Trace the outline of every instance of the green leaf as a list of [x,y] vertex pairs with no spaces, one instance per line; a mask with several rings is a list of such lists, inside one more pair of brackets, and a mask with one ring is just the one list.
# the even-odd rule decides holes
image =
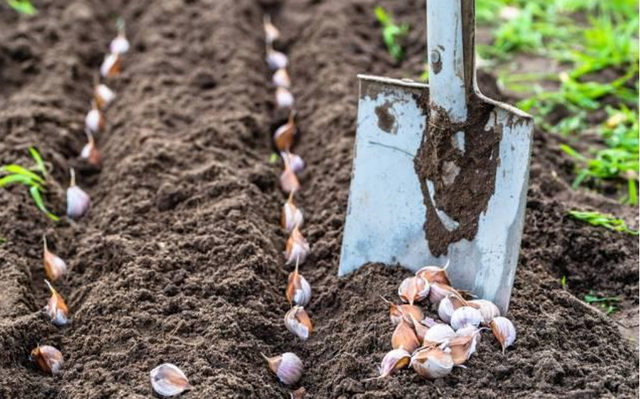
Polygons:
[[37,207],[55,222],[59,221],[59,218],[55,215],[48,211],[44,204],[41,194],[37,187],[33,186],[29,190],[32,197]]
[[562,276],[561,280],[561,284],[562,288],[566,288],[567,286],[567,280],[566,276]]
[[269,164],[273,164],[277,162],[279,158],[278,154],[274,152],[273,151],[270,155],[269,160]]
[[639,232],[628,227],[623,220],[610,215],[602,214],[598,212],[571,210],[568,213],[568,215],[578,220],[588,223],[592,225],[606,228],[615,231],[626,233],[632,235],[637,236]]
[[32,157],[36,163],[36,167],[38,171],[42,174],[42,176],[46,178],[46,169],[42,158],[40,154],[35,147],[31,146],[29,148],[30,153]]
[[46,184],[43,178],[32,172],[19,165],[13,164],[9,164],[11,165],[6,165],[1,168],[3,171],[16,174],[22,175],[31,178],[31,179],[40,183],[44,185]]
[[4,187],[8,185],[18,183],[23,184],[29,186],[33,186],[41,188],[39,184],[31,179],[30,177],[22,175],[16,174],[12,174],[7,176],[0,178],[0,187]]
[[29,0],[7,0],[7,4],[18,13],[29,15],[33,15],[36,14],[37,10]]

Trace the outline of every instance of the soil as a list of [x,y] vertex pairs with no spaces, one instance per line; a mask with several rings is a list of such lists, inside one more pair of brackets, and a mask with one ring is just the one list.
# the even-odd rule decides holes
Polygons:
[[[152,398],[148,372],[162,362],[173,362],[183,368],[195,389],[181,398],[288,398],[289,388],[278,383],[260,356],[292,351],[302,358],[307,368],[301,383],[313,398],[522,397],[629,398],[638,396],[638,345],[622,334],[615,319],[579,300],[586,293],[623,297],[622,314],[638,306],[638,239],[567,219],[567,209],[593,209],[621,215],[633,228],[638,226],[638,213],[603,196],[585,191],[572,191],[573,163],[558,148],[559,138],[536,131],[524,237],[509,316],[518,328],[518,340],[503,356],[493,338],[485,333],[475,356],[445,379],[427,382],[408,370],[384,380],[363,382],[377,375],[377,365],[390,346],[392,327],[379,294],[391,299],[406,270],[374,264],[338,280],[337,264],[348,193],[357,106],[357,72],[399,77],[420,76],[424,55],[423,2],[380,2],[413,27],[406,41],[407,60],[397,66],[386,53],[372,10],[377,0],[301,0],[167,0],[162,2],[111,0],[39,1],[36,18],[18,17],[0,1],[0,163],[28,163],[28,145],[37,145],[50,168],[48,203],[55,212],[62,215],[69,167],[76,167],[78,184],[92,196],[93,207],[80,222],[50,222],[36,209],[21,186],[0,191],[0,236],[7,239],[0,247],[0,382],[0,398]],[[301,177],[303,188],[298,201],[306,217],[303,231],[313,248],[301,272],[313,286],[314,296],[308,309],[315,324],[315,335],[306,342],[295,341],[281,321],[289,306],[284,296],[288,272],[282,254],[287,235],[279,228],[280,205],[287,199],[278,190],[279,165],[270,164],[273,91],[265,61],[261,25],[263,9],[271,11],[284,36],[277,46],[289,54],[298,110],[299,144],[295,149],[309,165]],[[121,75],[109,83],[119,96],[107,112],[107,130],[97,138],[103,160],[101,168],[89,168],[76,158],[84,144],[83,119],[90,103],[92,78],[115,31],[113,15],[123,15],[132,44]],[[71,308],[72,325],[61,330],[48,323],[41,312],[47,298],[40,255],[42,234],[47,234],[51,249],[68,261],[70,275],[57,286]],[[65,370],[55,378],[42,374],[27,357],[36,343],[53,345],[64,352]],[[497,99],[495,83],[487,73],[479,78],[484,93]],[[566,275],[567,288],[559,282]]]

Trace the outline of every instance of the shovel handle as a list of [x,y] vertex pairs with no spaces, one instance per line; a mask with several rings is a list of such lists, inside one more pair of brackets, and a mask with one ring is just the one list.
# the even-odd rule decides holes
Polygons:
[[445,110],[451,122],[464,122],[467,118],[467,105],[471,95],[476,92],[475,81],[475,0],[427,0],[427,39],[429,70],[430,102],[430,112],[434,117],[438,110]]

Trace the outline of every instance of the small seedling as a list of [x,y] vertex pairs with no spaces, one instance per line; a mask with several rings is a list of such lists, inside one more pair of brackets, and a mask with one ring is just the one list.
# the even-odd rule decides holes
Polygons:
[[589,304],[593,304],[598,305],[605,311],[607,315],[609,315],[619,310],[616,305],[622,299],[615,297],[601,297],[592,293],[589,294],[584,296],[584,301]]
[[608,215],[597,212],[571,210],[567,213],[575,219],[588,223],[594,226],[600,226],[615,231],[626,233],[632,235],[637,236],[639,232],[628,227],[622,219],[616,218],[612,215]]
[[29,0],[6,0],[7,4],[14,10],[19,13],[28,15],[32,15],[36,14],[37,10]]
[[28,169],[16,164],[11,164],[0,167],[0,172],[6,174],[0,180],[0,187],[4,187],[13,184],[21,184],[27,187],[32,198],[37,207],[51,219],[56,222],[60,219],[48,210],[45,205],[41,194],[46,191],[46,169],[43,160],[39,153],[34,147],[30,147],[29,151],[36,165]]
[[396,63],[400,62],[403,57],[403,50],[401,44],[399,43],[402,38],[406,36],[410,28],[409,23],[404,23],[400,25],[396,25],[391,15],[381,6],[377,6],[374,10],[377,20],[382,26],[382,32],[383,40],[389,53]]
[[567,278],[565,274],[563,277],[562,275],[561,281],[561,285],[563,289],[566,289],[567,287]]
[[269,164],[274,164],[278,161],[279,157],[277,153],[273,152],[272,152],[269,157]]

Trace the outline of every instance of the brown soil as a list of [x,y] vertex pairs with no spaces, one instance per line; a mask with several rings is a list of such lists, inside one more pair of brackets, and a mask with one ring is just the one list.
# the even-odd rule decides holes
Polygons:
[[[37,18],[17,17],[0,1],[0,163],[28,162],[27,147],[37,144],[52,172],[48,202],[57,213],[64,212],[64,190],[70,165],[79,169],[78,183],[92,195],[93,209],[78,223],[46,221],[20,187],[0,191],[0,235],[8,240],[0,248],[0,348],[0,398],[139,398],[152,396],[147,373],[161,362],[169,361],[183,367],[195,389],[183,398],[286,398],[289,392],[269,372],[259,353],[297,352],[307,366],[302,382],[312,398],[517,397],[638,397],[638,353],[611,318],[576,298],[589,291],[625,297],[629,307],[638,306],[638,239],[568,220],[566,210],[578,207],[617,213],[637,228],[638,212],[595,194],[571,191],[572,164],[557,148],[557,138],[536,132],[525,232],[510,314],[520,333],[514,347],[502,356],[494,340],[487,334],[466,369],[457,369],[447,378],[430,383],[407,371],[385,380],[362,382],[375,375],[378,362],[389,348],[392,329],[379,294],[390,298],[407,271],[373,264],[342,280],[336,277],[340,241],[347,199],[357,104],[357,72],[396,76],[420,76],[424,53],[423,2],[381,2],[414,27],[407,40],[407,60],[396,67],[385,51],[372,12],[375,0],[311,0],[285,1],[269,0],[63,1],[41,0]],[[271,10],[285,37],[278,45],[290,54],[301,141],[296,149],[308,163],[299,202],[307,218],[304,232],[312,245],[312,255],[301,270],[315,289],[309,310],[317,333],[306,343],[296,342],[281,322],[288,307],[284,294],[287,273],[282,254],[286,237],[278,225],[280,205],[285,199],[278,189],[278,166],[269,164],[273,98],[263,54],[262,8]],[[108,130],[98,138],[104,161],[101,169],[83,167],[76,157],[85,141],[81,125],[91,97],[91,81],[114,30],[113,14],[125,17],[133,47],[125,59],[125,72],[111,84],[120,96],[107,112]],[[49,325],[40,311],[46,299],[40,255],[42,233],[46,233],[53,249],[69,262],[71,273],[59,287],[72,310],[72,326],[61,330]],[[61,376],[45,376],[28,361],[28,352],[39,342],[61,348],[67,362]],[[497,96],[491,78],[483,74],[480,80],[486,95]],[[560,276],[568,277],[568,290],[561,289]]]

